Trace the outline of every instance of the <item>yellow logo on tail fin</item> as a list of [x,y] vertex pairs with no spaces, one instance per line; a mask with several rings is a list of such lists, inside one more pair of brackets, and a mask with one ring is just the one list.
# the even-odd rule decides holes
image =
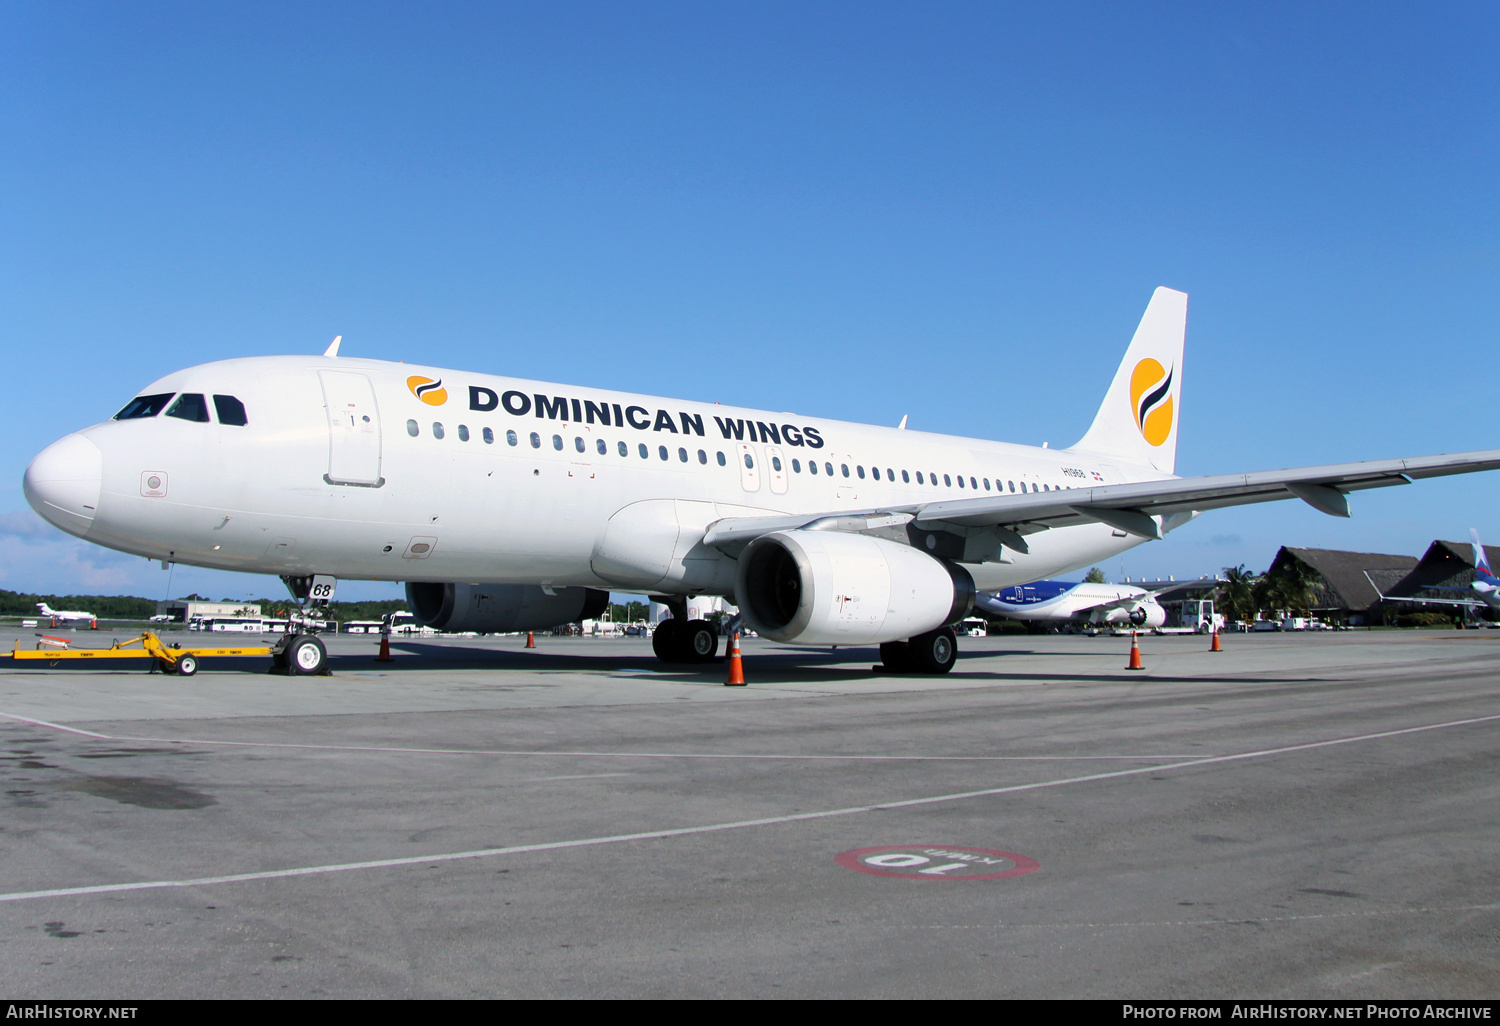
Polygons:
[[1140,361],[1134,369],[1131,379],[1131,396],[1134,416],[1140,433],[1151,446],[1160,446],[1168,440],[1173,427],[1173,403],[1171,393],[1174,375],[1154,359],[1147,358]]

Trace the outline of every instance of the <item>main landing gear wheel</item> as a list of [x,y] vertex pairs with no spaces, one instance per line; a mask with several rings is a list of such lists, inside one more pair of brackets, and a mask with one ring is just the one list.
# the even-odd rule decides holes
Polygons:
[[911,638],[908,647],[909,668],[915,672],[929,674],[943,674],[950,671],[956,661],[957,647],[955,632],[949,627],[941,627],[936,630]]
[[680,625],[675,619],[668,619],[660,622],[652,634],[652,645],[655,655],[664,662],[674,662],[679,660],[677,639]]
[[679,634],[681,649],[681,658],[688,662],[704,663],[713,661],[717,656],[718,636],[712,624],[705,620],[690,620]]
[[178,656],[175,665],[175,671],[178,675],[187,677],[195,674],[198,669],[198,661],[197,657],[191,654],[185,654]]
[[659,659],[669,663],[698,663],[709,662],[717,658],[718,636],[712,624],[705,620],[692,620],[685,623],[674,618],[661,621],[652,636],[653,650]]
[[289,672],[296,675],[316,675],[325,672],[327,664],[326,650],[320,640],[311,635],[298,635],[286,646],[283,653],[286,666]]
[[886,670],[892,672],[904,672],[910,669],[910,655],[909,642],[893,641],[880,644],[879,650],[882,663]]

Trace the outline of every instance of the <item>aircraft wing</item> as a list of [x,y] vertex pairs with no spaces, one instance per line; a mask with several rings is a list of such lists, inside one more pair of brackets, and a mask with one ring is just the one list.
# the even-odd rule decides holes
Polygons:
[[983,535],[1020,552],[1028,551],[1023,536],[1052,528],[1095,522],[1144,538],[1162,538],[1165,520],[1217,508],[1296,498],[1327,514],[1348,517],[1347,492],[1405,484],[1418,479],[1500,469],[1500,449],[1451,454],[1338,464],[1247,473],[1199,476],[1021,494],[1007,494],[803,515],[729,518],[710,524],[704,540],[710,546],[730,547],[776,531],[803,528],[849,531],[868,531],[902,527],[931,532],[946,531],[978,542]]
[[1398,596],[1381,596],[1383,600],[1395,603],[1434,604],[1452,605],[1477,608],[1482,608],[1488,604],[1481,600],[1425,598]]

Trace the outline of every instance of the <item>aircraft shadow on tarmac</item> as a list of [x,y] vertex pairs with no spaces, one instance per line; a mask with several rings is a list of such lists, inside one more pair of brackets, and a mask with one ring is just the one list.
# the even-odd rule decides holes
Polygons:
[[[495,649],[402,641],[390,646],[394,662],[377,662],[373,655],[330,654],[329,665],[332,674],[376,671],[387,674],[406,672],[512,670],[547,673],[612,674],[650,676],[659,680],[721,684],[726,669],[723,656],[708,664],[664,664],[648,651],[633,655],[547,652],[545,648],[534,650]],[[814,684],[888,679],[895,683],[905,680],[1091,682],[1111,683],[1141,679],[1125,671],[1098,673],[1005,673],[981,669],[965,670],[962,663],[947,675],[934,677],[886,672],[878,666],[878,650],[854,648],[842,650],[790,647],[769,652],[756,652],[744,657],[749,685],[784,683]],[[1160,683],[1210,684],[1222,681],[1223,677],[1150,674],[1146,679]],[[1308,682],[1309,677],[1256,676],[1267,683]],[[1012,655],[1054,654],[1020,650],[984,653],[985,658]]]

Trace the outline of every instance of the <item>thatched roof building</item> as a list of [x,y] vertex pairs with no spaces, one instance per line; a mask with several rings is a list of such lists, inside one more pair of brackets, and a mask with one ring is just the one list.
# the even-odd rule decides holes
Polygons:
[[1345,620],[1356,626],[1380,621],[1382,600],[1417,567],[1419,560],[1410,556],[1290,547],[1281,547],[1273,561],[1269,573],[1275,573],[1289,562],[1300,563],[1315,573],[1323,584],[1312,612],[1326,619]]
[[[1402,598],[1430,598],[1449,599],[1471,597],[1470,586],[1476,577],[1471,544],[1449,541],[1434,541],[1411,571],[1384,592],[1386,598],[1393,601]],[[1492,569],[1500,555],[1500,548],[1484,546]]]

